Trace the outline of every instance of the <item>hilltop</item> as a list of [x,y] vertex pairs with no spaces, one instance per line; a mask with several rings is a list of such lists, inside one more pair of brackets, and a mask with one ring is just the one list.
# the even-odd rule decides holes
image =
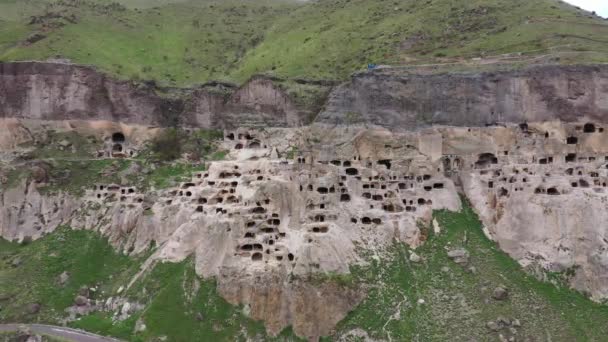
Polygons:
[[63,59],[76,63],[93,65],[124,79],[153,80],[165,85],[188,86],[213,80],[219,80],[241,83],[258,73],[287,78],[342,80],[370,63],[395,66],[458,63],[474,60],[482,65],[514,60],[525,63],[541,56],[555,63],[599,63],[608,61],[607,39],[608,21],[557,0],[486,0],[482,1],[434,0],[423,1],[413,0],[330,0],[303,2],[286,0],[227,1],[161,0],[154,1],[126,0],[111,1],[95,0],[0,0],[0,61]]

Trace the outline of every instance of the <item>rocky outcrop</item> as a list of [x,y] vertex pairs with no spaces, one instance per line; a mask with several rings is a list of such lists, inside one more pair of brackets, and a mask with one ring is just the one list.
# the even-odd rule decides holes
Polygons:
[[243,125],[271,127],[293,127],[302,125],[311,114],[305,109],[297,108],[286,94],[269,79],[257,76],[239,88],[229,84],[211,83],[195,89],[159,88],[153,83],[137,83],[115,79],[97,71],[91,67],[59,63],[15,62],[11,63],[0,63],[0,118],[13,118],[43,120],[105,120],[133,124],[161,126],[172,126],[176,125],[209,128],[239,127]]
[[510,123],[538,122],[548,120],[561,120],[567,122],[589,120],[608,123],[608,65],[592,66],[542,66],[516,71],[476,73],[425,75],[417,75],[397,70],[389,69],[355,75],[350,81],[336,89],[331,95],[325,109],[317,118],[317,122],[329,124],[373,124],[397,130],[404,129],[414,129],[436,125],[467,126],[474,127]]
[[[262,131],[243,129],[225,132],[224,148],[231,150],[230,160],[212,163],[207,171],[196,173],[191,179],[167,190],[143,192],[127,184],[97,184],[80,198],[64,193],[41,195],[44,184],[26,178],[16,187],[0,192],[3,205],[0,215],[0,235],[9,240],[37,238],[63,224],[79,229],[96,230],[108,237],[112,244],[128,253],[140,253],[153,244],[159,247],[151,259],[178,262],[194,254],[196,271],[202,277],[217,277],[219,292],[230,302],[250,305],[252,318],[264,320],[270,333],[277,334],[291,324],[298,335],[314,340],[327,334],[365,295],[358,287],[346,287],[328,281],[312,284],[308,279],[318,274],[346,274],[351,265],[365,262],[362,251],[380,252],[397,240],[415,247],[423,243],[426,237],[418,224],[421,220],[429,225],[433,209],[459,210],[460,202],[453,183],[440,172],[440,156],[420,153],[416,146],[426,146],[428,138],[415,135],[397,137],[384,130],[330,132],[312,127],[301,129],[269,129]],[[308,146],[307,138],[319,136],[319,145]],[[292,160],[284,157],[294,149],[308,152],[295,152]],[[324,305],[329,298],[333,306]],[[398,143],[402,139],[413,144]]]

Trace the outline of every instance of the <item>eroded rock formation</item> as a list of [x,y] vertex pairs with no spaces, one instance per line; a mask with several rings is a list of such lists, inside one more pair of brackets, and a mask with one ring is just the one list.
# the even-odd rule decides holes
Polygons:
[[605,123],[608,119],[608,68],[604,65],[592,66],[540,66],[517,71],[428,75],[417,75],[398,70],[388,69],[354,76],[351,81],[336,89],[329,98],[327,105],[316,121],[331,124],[367,123],[394,129],[412,129],[434,125],[469,126],[473,127],[506,123],[539,122],[549,120],[560,120],[568,122],[587,120]]
[[312,114],[305,108],[298,108],[286,94],[268,78],[255,77],[241,87],[222,83],[210,83],[197,88],[186,89],[157,87],[154,83],[137,83],[114,79],[89,67],[60,63],[17,62],[13,63],[0,63],[0,117],[42,120],[105,120],[133,124],[160,126],[183,125],[210,128],[238,127],[242,125],[290,127],[302,125]]
[[[606,223],[608,183],[608,80],[606,67],[544,67],[522,71],[473,75],[425,76],[400,75],[387,71],[357,76],[334,91],[328,104],[314,125],[295,127],[304,123],[303,113],[267,79],[258,79],[226,96],[198,89],[176,102],[166,102],[148,89],[133,88],[129,83],[107,80],[86,68],[19,63],[1,66],[0,94],[9,94],[9,81],[21,84],[14,98],[1,97],[0,146],[5,160],[12,160],[21,143],[35,140],[38,132],[49,130],[70,131],[107,138],[96,158],[129,157],[144,142],[160,131],[147,125],[163,124],[166,113],[180,114],[180,122],[190,126],[225,127],[223,147],[231,152],[225,161],[213,162],[207,170],[172,188],[145,192],[129,184],[96,184],[81,198],[66,193],[40,194],[46,177],[25,180],[0,192],[0,236],[9,239],[37,238],[63,224],[103,232],[118,249],[139,254],[154,243],[159,247],[149,261],[180,261],[194,254],[197,274],[218,279],[219,292],[230,302],[248,305],[252,318],[264,320],[271,335],[292,324],[297,334],[315,340],[326,334],[366,295],[359,288],[343,288],[327,282],[315,287],[304,280],[315,274],[348,272],[351,265],[366,262],[361,252],[376,253],[397,240],[415,248],[424,243],[434,209],[460,210],[463,193],[480,216],[488,236],[524,266],[540,266],[548,271],[569,272],[571,285],[598,300],[608,299],[608,241]],[[242,122],[255,127],[270,121],[285,128],[230,128]],[[73,115],[81,120],[61,120]],[[329,298],[335,306],[322,305]],[[108,121],[120,117],[121,123]]]

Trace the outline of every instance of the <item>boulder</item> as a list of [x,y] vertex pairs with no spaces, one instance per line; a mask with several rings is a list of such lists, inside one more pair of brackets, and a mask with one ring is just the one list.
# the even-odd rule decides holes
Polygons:
[[509,294],[508,291],[508,289],[502,286],[497,286],[493,291],[492,296],[495,300],[499,300],[499,301],[507,299]]
[[494,321],[490,321],[486,323],[486,327],[490,330],[495,332],[499,330],[500,330],[500,328],[498,324]]
[[74,301],[75,305],[80,306],[84,306],[88,304],[88,299],[85,297],[81,295],[78,295],[75,299]]
[[67,271],[63,271],[58,277],[58,283],[62,286],[64,286],[66,284],[70,277],[69,273]]
[[19,257],[17,257],[12,260],[11,265],[14,268],[16,268],[22,265],[23,262],[21,258]]
[[85,286],[81,286],[78,292],[78,294],[81,296],[83,296],[87,298],[90,296],[90,292],[89,287]]
[[410,255],[409,259],[411,262],[418,263],[422,261],[422,258],[414,252],[411,252]]
[[463,248],[459,248],[457,249],[453,249],[448,251],[448,257],[454,261],[456,263],[460,265],[465,265],[468,263],[469,259],[469,252]]
[[27,312],[30,314],[36,314],[40,311],[41,307],[41,304],[37,303],[30,303],[27,308]]
[[33,44],[46,38],[47,37],[43,34],[39,33],[34,33],[30,35],[29,35],[25,42],[28,44]]
[[62,148],[67,148],[73,145],[72,144],[70,141],[69,141],[65,139],[63,140],[62,140],[57,144]]

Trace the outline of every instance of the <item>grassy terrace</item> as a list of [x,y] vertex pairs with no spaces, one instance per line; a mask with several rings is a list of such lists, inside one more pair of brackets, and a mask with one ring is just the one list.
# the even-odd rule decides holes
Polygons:
[[[18,185],[22,181],[32,176],[33,165],[43,166],[47,173],[47,182],[38,189],[44,193],[55,193],[62,191],[81,196],[86,189],[97,183],[112,183],[135,186],[143,191],[153,188],[161,189],[173,186],[182,181],[190,179],[195,172],[204,170],[210,162],[224,159],[228,152],[220,149],[218,143],[223,137],[223,132],[215,130],[195,130],[189,133],[174,129],[168,129],[160,136],[143,147],[137,158],[113,159],[97,158],[95,151],[102,148],[103,144],[93,137],[85,137],[74,132],[60,133],[49,133],[45,140],[35,145],[31,144],[22,146],[28,150],[19,166],[4,165],[0,170],[6,179],[6,183],[0,184],[0,188],[10,189]],[[188,153],[193,160],[186,161],[180,157]]]
[[[558,52],[577,52],[561,56],[558,61],[567,63],[608,61],[608,22],[557,0],[431,0],[427,1],[409,0],[331,0],[300,2],[289,0],[224,1],[210,0],[117,0],[113,2],[104,0],[0,0],[0,60],[41,60],[60,57],[79,63],[96,65],[103,70],[126,79],[153,79],[162,84],[187,86],[211,80],[226,80],[240,83],[257,73],[266,73],[288,78],[341,80],[370,63],[399,65],[456,62],[475,57],[506,54],[539,55]],[[34,33],[42,35],[32,40]]]

